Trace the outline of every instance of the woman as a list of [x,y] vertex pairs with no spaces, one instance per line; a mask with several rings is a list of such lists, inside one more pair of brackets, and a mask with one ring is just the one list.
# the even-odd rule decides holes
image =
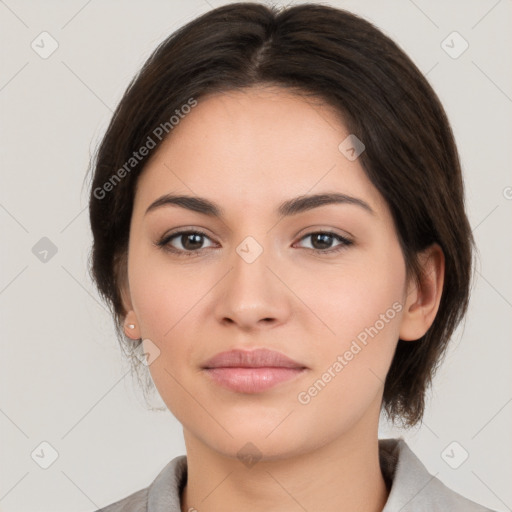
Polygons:
[[111,305],[122,341],[127,344],[137,370],[147,370],[163,401],[182,424],[187,454],[171,460],[151,485],[101,510],[109,511],[332,511],[391,512],[419,510],[489,511],[451,490],[430,474],[402,439],[378,440],[378,425],[381,409],[393,420],[412,427],[422,419],[425,393],[454,329],[466,313],[469,296],[473,241],[465,211],[461,169],[451,129],[437,96],[411,60],[377,28],[353,14],[326,6],[306,4],[281,10],[250,2],[217,7],[178,30],[158,47],[129,86],[114,115],[96,156],[90,202],[90,218],[93,235],[92,274],[103,297]]

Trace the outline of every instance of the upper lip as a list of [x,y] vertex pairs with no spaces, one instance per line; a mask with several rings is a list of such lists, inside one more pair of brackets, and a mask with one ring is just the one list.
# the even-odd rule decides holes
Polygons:
[[245,350],[236,349],[219,353],[205,362],[202,368],[237,367],[253,368],[264,367],[305,368],[305,366],[276,351],[265,349]]

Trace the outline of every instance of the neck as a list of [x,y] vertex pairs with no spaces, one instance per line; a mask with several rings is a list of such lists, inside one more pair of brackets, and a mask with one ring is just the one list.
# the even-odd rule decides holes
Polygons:
[[243,464],[237,457],[221,454],[205,444],[188,430],[184,430],[187,453],[188,479],[181,496],[182,512],[196,511],[203,512],[222,510],[226,512],[245,510],[253,512],[296,512],[300,510],[320,510],[324,512],[381,512],[387,500],[388,492],[380,467],[377,429],[379,421],[373,428],[365,428],[359,424],[348,432],[312,451],[276,460],[263,458],[250,467]]

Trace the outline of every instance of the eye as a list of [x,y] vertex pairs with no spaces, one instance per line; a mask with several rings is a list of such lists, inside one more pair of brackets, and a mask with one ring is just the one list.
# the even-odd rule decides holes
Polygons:
[[179,256],[192,256],[200,252],[207,247],[202,246],[205,239],[211,240],[205,233],[195,230],[183,230],[164,236],[161,240],[156,243],[156,245]]
[[[320,254],[332,253],[340,251],[353,244],[352,241],[336,233],[328,231],[319,231],[317,232],[311,232],[300,239],[303,240],[310,238],[312,247],[308,247],[314,252]],[[332,243],[338,241],[339,243],[332,248]]]

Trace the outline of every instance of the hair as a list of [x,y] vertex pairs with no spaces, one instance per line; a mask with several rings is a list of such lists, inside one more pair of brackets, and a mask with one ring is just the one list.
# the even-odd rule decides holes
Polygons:
[[207,95],[259,86],[276,86],[306,97],[320,99],[339,113],[346,127],[364,143],[366,149],[359,157],[363,170],[389,206],[405,261],[407,273],[419,282],[421,275],[419,253],[437,242],[445,256],[445,277],[439,309],[431,326],[423,337],[414,342],[399,340],[384,386],[382,407],[390,420],[411,427],[423,418],[426,393],[454,330],[465,315],[469,300],[474,242],[465,210],[461,167],[451,127],[437,95],[411,59],[388,37],[371,23],[349,12],[321,4],[304,4],[287,8],[271,7],[255,3],[234,3],[214,9],[193,20],[173,33],[156,48],[129,84],[96,151],[89,206],[93,242],[90,258],[90,274],[112,313],[121,345],[130,343],[123,333],[122,323],[127,311],[123,309],[121,286],[127,278],[127,257],[129,233],[136,183],[150,155],[134,157],[134,152],[152,140],[154,153],[165,138],[158,134],[171,132],[169,120],[179,112],[189,112],[185,107]]

